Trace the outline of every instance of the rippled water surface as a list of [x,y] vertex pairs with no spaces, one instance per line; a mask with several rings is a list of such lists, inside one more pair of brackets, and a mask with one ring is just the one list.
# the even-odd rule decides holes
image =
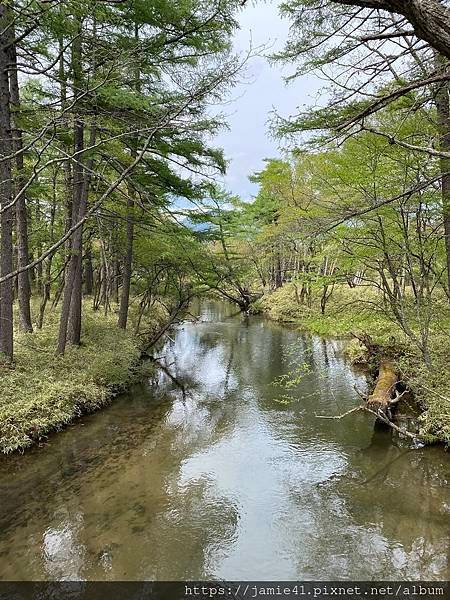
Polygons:
[[[375,432],[371,415],[355,413],[341,420],[324,420],[314,415],[342,414],[360,402],[354,387],[365,388],[365,378],[352,371],[342,358],[340,343],[302,334],[258,317],[232,316],[232,308],[218,304],[203,304],[200,322],[180,325],[159,353],[171,376],[161,370],[156,379],[137,387],[97,414],[87,416],[64,432],[52,436],[44,447],[0,460],[0,579],[295,579],[448,579],[449,469],[449,456],[439,448],[412,450],[391,445],[389,432]],[[297,368],[301,378],[289,392],[273,383],[277,378]]]

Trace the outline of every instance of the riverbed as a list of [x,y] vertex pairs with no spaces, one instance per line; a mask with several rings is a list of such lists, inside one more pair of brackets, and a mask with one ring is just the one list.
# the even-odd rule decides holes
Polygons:
[[437,447],[418,449],[392,444],[390,431],[375,431],[372,415],[355,412],[340,420],[324,419],[317,415],[340,415],[361,402],[356,389],[364,391],[367,380],[344,360],[341,342],[301,333],[258,316],[245,317],[224,303],[203,303],[197,321],[187,321],[175,328],[156,355],[165,368],[96,414],[85,416],[63,432],[52,434],[45,443],[24,454],[0,458],[0,579],[29,580],[260,580],[357,579],[361,580],[448,579],[448,540],[450,462],[448,453]]

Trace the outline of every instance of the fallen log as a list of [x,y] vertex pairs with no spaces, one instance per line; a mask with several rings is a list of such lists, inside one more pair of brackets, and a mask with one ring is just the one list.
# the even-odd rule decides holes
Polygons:
[[396,400],[396,385],[398,381],[398,377],[393,363],[387,359],[382,359],[380,363],[377,381],[373,392],[368,398],[367,403],[368,407],[376,411],[381,410],[384,414],[388,414],[388,410],[393,402]]
[[390,427],[402,436],[409,438],[416,443],[420,442],[422,445],[422,439],[419,433],[412,433],[407,430],[396,425],[392,420],[393,417],[392,412],[395,405],[408,393],[407,389],[401,392],[396,388],[399,381],[393,362],[387,358],[383,358],[380,362],[376,384],[372,394],[367,396],[360,391],[355,387],[356,391],[364,403],[339,415],[314,415],[318,418],[327,419],[335,419],[339,420],[355,412],[362,411],[368,412],[376,417],[376,424]]

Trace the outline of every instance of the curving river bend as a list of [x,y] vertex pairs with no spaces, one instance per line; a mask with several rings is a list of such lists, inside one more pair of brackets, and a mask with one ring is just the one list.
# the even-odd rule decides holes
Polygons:
[[[315,414],[341,414],[359,402],[354,386],[365,388],[365,378],[352,371],[342,358],[340,343],[302,334],[259,317],[231,316],[232,307],[210,302],[201,306],[201,323],[183,323],[159,353],[173,378],[160,371],[155,380],[138,386],[99,413],[87,416],[65,431],[51,436],[47,445],[24,454],[0,459],[0,579],[162,580],[207,579],[250,580],[367,579],[448,579],[449,455],[438,448],[412,450],[391,445],[389,432],[374,432],[371,416],[357,413],[340,420],[318,419]],[[301,378],[290,391],[273,384],[274,380],[298,367]],[[297,398],[286,402],[285,394]]]

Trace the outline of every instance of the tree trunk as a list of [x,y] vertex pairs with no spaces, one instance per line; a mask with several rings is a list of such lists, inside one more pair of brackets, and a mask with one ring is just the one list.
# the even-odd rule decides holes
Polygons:
[[120,271],[119,264],[116,258],[115,257],[113,264],[113,271],[112,294],[112,299],[115,304],[119,304],[119,287]]
[[328,286],[323,286],[322,293],[320,301],[321,313],[323,315],[325,315],[326,308],[326,304],[328,299],[327,291],[328,293]]
[[122,291],[120,301],[118,324],[119,328],[126,329],[127,325],[129,305],[129,301],[131,281],[133,254],[133,249],[134,227],[132,211],[134,207],[134,203],[133,198],[129,197],[127,205],[128,210],[127,221],[126,252],[124,259],[124,262],[122,278]]
[[405,16],[413,28],[416,36],[427,42],[434,48],[440,52],[448,58],[450,58],[450,10],[444,1],[440,0],[333,0],[333,2],[340,4],[364,7],[383,10]]
[[[7,45],[10,40],[10,12],[3,2],[0,6],[0,31],[5,32],[0,39],[0,159],[4,159],[0,163],[0,205],[2,212],[0,220],[1,230],[1,244],[0,273],[2,277],[10,274],[13,270],[13,247],[12,232],[14,211],[12,207],[6,208],[12,201],[11,160],[3,158],[11,155],[12,148],[9,81],[8,70],[10,55]],[[13,361],[13,280],[10,279],[1,284],[0,291],[0,353],[9,361]]]
[[282,273],[281,260],[279,252],[279,250],[277,250],[275,260],[275,264],[274,268],[275,272],[274,282],[275,284],[275,288],[278,289],[283,286],[283,277]]
[[[68,338],[71,344],[80,346],[81,340],[83,281],[83,225],[77,231],[73,239],[72,255],[75,255],[75,259],[70,307],[69,324],[69,333]],[[85,166],[81,153],[78,157],[76,178],[80,177],[80,183],[74,183],[75,193],[71,220],[75,223],[82,219],[86,214],[91,176],[94,164],[93,154],[87,161]],[[73,44],[74,95],[79,94],[82,86],[82,54],[81,35],[83,28],[82,22],[79,20],[79,37]],[[80,119],[75,127],[79,129],[76,139],[82,151],[84,147],[84,122]],[[95,73],[96,65],[95,49],[96,45],[96,21],[94,16],[93,28],[92,69]],[[96,139],[96,124],[94,116],[90,129],[89,146],[94,147]]]
[[102,279],[103,267],[102,263],[99,263],[96,275],[94,278],[94,286],[93,309],[94,311],[98,310],[100,304],[100,300],[102,289]]
[[[449,299],[450,297],[450,159],[442,157],[440,160],[440,168],[442,176],[441,182],[445,244],[446,252],[447,274],[447,291]],[[446,152],[450,152],[450,108],[449,97],[450,87],[448,81],[437,88],[435,98],[440,146],[441,150]],[[444,58],[438,58],[439,63],[445,62]],[[449,68],[447,64],[445,68]]]
[[[83,281],[82,277],[83,255],[82,241],[83,237],[83,227],[79,227],[79,235],[74,237],[74,242],[76,239],[77,247],[72,249],[76,254],[77,261],[71,299],[69,322],[69,340],[72,345],[80,345],[81,341],[82,296]],[[86,169],[81,166],[80,171],[82,175],[82,182],[78,204],[78,211],[75,222],[77,222],[84,217],[86,213],[90,182],[90,173],[93,168],[93,158],[91,157],[87,162]],[[91,147],[95,145],[96,135],[96,126],[93,122],[91,129],[89,143]],[[84,143],[82,138],[80,142],[82,148]]]
[[[17,262],[18,267],[22,268],[29,264],[28,233],[28,228],[26,198],[24,193],[20,193],[24,185],[25,181],[23,174],[24,169],[23,144],[22,131],[17,125],[17,118],[16,114],[20,107],[20,99],[18,78],[16,64],[17,66],[17,56],[15,42],[10,47],[11,56],[10,89],[11,104],[13,109],[13,122],[14,126],[13,137],[13,147],[15,152],[19,152],[16,158],[16,165],[17,171],[15,191],[16,195],[20,194],[15,204],[16,216],[17,252],[18,259]],[[28,270],[19,273],[17,280],[18,288],[17,293],[18,299],[20,324],[23,331],[28,332],[33,332],[30,304],[31,290]]]
[[[81,343],[81,330],[82,308],[82,231],[79,242],[77,244],[77,248],[73,250],[76,254],[76,261],[75,274],[73,280],[68,329],[68,341],[73,345],[79,346]],[[85,214],[81,212],[82,208],[80,204],[80,218]]]
[[[79,227],[79,234],[74,236],[74,244],[72,251],[76,258],[75,272],[73,282],[72,295],[70,305],[69,326],[68,341],[75,346],[79,346],[81,342],[81,313],[83,297],[83,227]],[[90,177],[89,172],[92,168],[92,159],[89,159],[86,172],[81,165],[80,172],[82,176],[82,183],[78,192],[81,197],[74,202],[74,207],[78,206],[78,211],[73,212],[74,223],[78,222],[86,214],[88,197],[89,193]],[[91,146],[95,144],[95,125],[91,127],[90,144]],[[82,138],[80,142],[82,149],[84,143]]]
[[[83,226],[79,226],[73,235],[70,247],[70,259],[66,276],[57,352],[63,355],[67,341],[74,345],[79,345],[81,341],[82,289],[82,258]],[[73,167],[73,187],[71,220],[72,226],[80,221],[86,214],[90,180],[90,172],[93,166],[93,156],[88,160],[86,165],[83,164],[84,137],[85,125],[83,117],[78,114],[74,120],[74,149],[76,156]],[[78,35],[72,43],[73,92],[75,100],[77,100],[83,85],[81,34],[83,30],[82,20],[78,17]],[[94,146],[96,137],[96,126],[95,121],[91,125],[89,145]],[[94,39],[96,25],[94,21]],[[95,70],[95,58],[92,65]]]
[[[127,225],[126,248],[126,253],[124,259],[124,263],[122,285],[122,291],[120,301],[118,323],[118,327],[122,329],[126,329],[127,325],[129,305],[133,257],[134,220],[133,212],[134,206],[134,189],[129,185],[127,207]],[[134,74],[135,77],[134,86],[138,93],[140,90],[140,75],[139,68],[136,68]],[[136,136],[134,141],[136,145],[132,150],[131,155],[133,160],[137,157],[137,147],[138,140]],[[139,30],[136,23],[134,37],[136,44],[139,39]]]
[[[57,354],[64,354],[68,336],[69,319],[71,319],[71,328],[70,335],[71,341],[76,340],[77,314],[77,302],[75,298],[74,308],[71,308],[74,288],[79,284],[81,278],[79,272],[81,268],[82,234],[83,227],[79,227],[74,233],[71,239],[70,256],[65,276],[65,281],[57,349]],[[75,224],[84,213],[85,209],[83,205],[83,200],[85,196],[83,192],[83,171],[80,161],[80,154],[78,154],[78,162],[74,164],[73,178],[72,224]],[[84,123],[77,117],[74,128],[75,133],[74,140],[74,148],[75,152],[79,152],[83,149],[84,143]]]
[[135,335],[139,334],[141,324],[143,316],[148,304],[149,298],[149,292],[145,292],[141,301],[135,329]]
[[88,296],[92,296],[93,292],[94,282],[94,278],[92,258],[92,253],[91,248],[88,248],[85,258],[84,265],[84,273],[85,295]]

